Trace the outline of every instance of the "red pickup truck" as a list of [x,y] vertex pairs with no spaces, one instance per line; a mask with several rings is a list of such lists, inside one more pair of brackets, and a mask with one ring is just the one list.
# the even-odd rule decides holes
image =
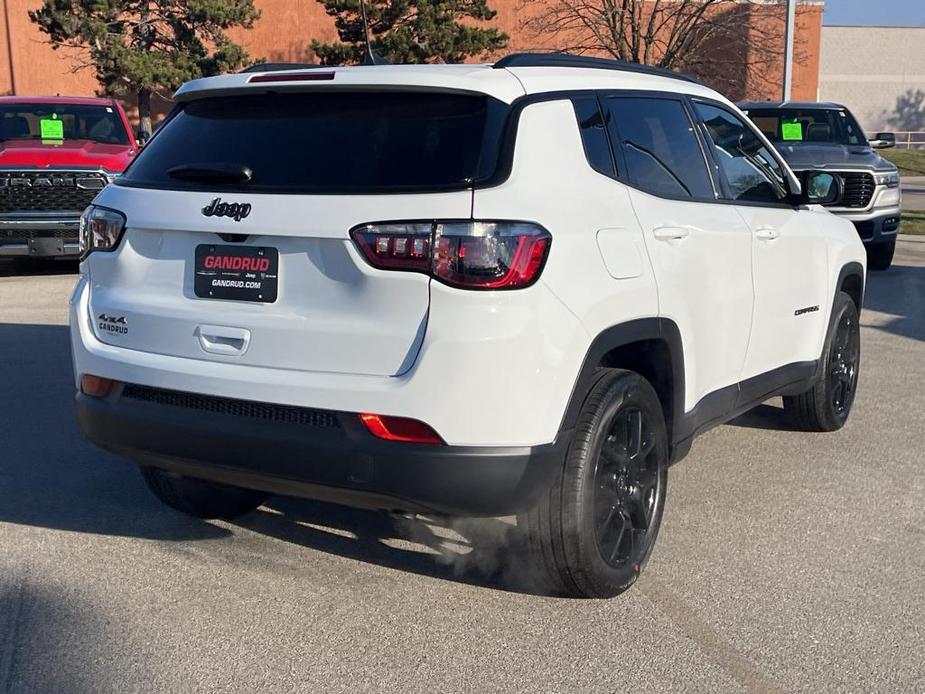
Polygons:
[[0,97],[0,257],[46,257],[77,256],[79,219],[83,211],[103,188],[123,171],[137,153],[137,145],[128,120],[119,103],[112,99],[60,97]]

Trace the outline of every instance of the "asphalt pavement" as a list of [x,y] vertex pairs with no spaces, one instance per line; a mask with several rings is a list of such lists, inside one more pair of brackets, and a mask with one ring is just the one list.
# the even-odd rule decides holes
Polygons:
[[190,692],[775,692],[922,692],[925,683],[925,243],[900,241],[893,270],[871,275],[862,322],[863,365],[859,396],[847,428],[831,435],[790,432],[773,402],[698,439],[689,457],[670,471],[666,517],[652,560],[636,587],[610,601],[565,600],[535,594],[529,570],[502,542],[512,526],[501,519],[444,525],[278,497],[237,523],[195,521],[164,508],[146,491],[134,467],[84,443],[75,424],[65,305],[76,276],[69,266],[44,266],[24,277],[0,276],[0,693]]

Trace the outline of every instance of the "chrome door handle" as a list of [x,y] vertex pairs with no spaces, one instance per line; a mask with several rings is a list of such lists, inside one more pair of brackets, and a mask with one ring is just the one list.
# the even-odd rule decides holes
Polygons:
[[764,227],[756,229],[755,233],[756,237],[761,240],[769,241],[777,239],[780,235],[780,233],[778,229],[770,227]]
[[654,229],[653,234],[656,239],[667,241],[683,239],[690,235],[691,231],[690,228],[684,227],[662,226]]

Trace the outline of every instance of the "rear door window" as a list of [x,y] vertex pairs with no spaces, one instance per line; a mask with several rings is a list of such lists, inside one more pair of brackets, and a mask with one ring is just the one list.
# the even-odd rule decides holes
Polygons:
[[715,196],[712,181],[692,123],[681,101],[673,99],[646,97],[612,97],[606,101],[610,114],[609,123],[615,147],[619,146],[625,161],[625,175],[632,184],[648,192],[662,196],[713,200]]
[[187,103],[159,131],[120,180],[123,185],[177,189],[200,189],[206,184],[201,180],[185,180],[169,173],[177,167],[196,167],[202,170],[251,170],[250,182],[208,181],[208,190],[232,189],[259,192],[327,193],[413,191],[461,189],[494,173],[508,106],[485,95],[434,93],[350,92],[315,92],[291,94],[262,94],[207,98]]
[[616,174],[613,158],[604,120],[596,97],[580,97],[573,99],[573,105],[578,123],[586,158],[592,169],[606,176],[614,178]]

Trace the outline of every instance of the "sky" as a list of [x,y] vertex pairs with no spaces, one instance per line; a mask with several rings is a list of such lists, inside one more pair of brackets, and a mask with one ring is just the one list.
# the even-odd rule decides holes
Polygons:
[[825,25],[909,26],[925,26],[925,0],[826,0],[823,21]]

